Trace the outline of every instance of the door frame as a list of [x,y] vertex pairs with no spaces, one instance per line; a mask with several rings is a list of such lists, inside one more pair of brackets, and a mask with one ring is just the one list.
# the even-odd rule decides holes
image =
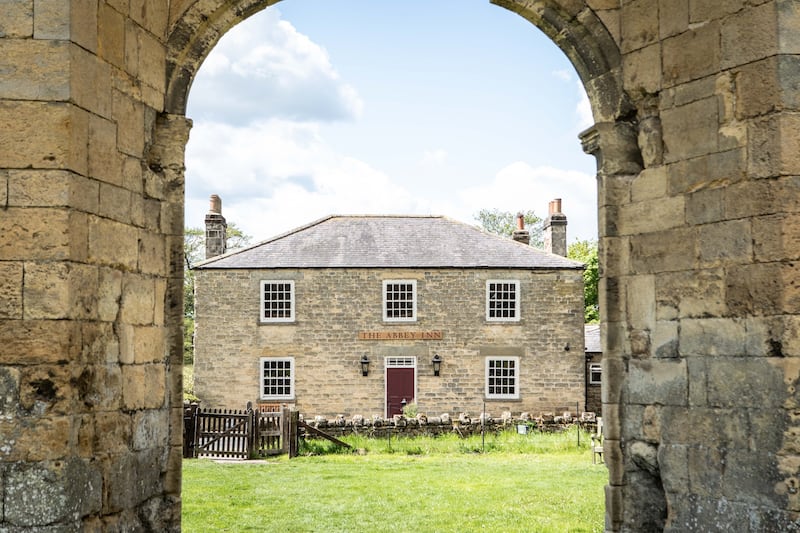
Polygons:
[[418,392],[418,383],[417,360],[417,356],[384,356],[384,412],[387,419],[389,415],[388,394],[388,374],[390,368],[412,368],[414,372],[413,376],[414,400],[415,402]]

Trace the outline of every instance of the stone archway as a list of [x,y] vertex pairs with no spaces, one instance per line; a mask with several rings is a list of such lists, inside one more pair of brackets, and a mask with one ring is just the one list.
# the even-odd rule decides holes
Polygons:
[[[800,416],[800,297],[796,277],[800,248],[800,162],[797,158],[799,91],[796,82],[800,12],[793,2],[668,2],[664,0],[494,0],[542,29],[573,60],[592,102],[596,126],[581,139],[598,160],[605,385],[603,391],[610,482],[606,490],[606,522],[608,531],[700,530],[800,530]],[[0,164],[0,444],[0,527],[9,528],[178,529],[180,503],[180,374],[180,334],[183,209],[183,152],[190,124],[184,117],[186,95],[198,66],[224,32],[275,0],[141,0],[128,2],[68,3],[12,2],[0,26]]]

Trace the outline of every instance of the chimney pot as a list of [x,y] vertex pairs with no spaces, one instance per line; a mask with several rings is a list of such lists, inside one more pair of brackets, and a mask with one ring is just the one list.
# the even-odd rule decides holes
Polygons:
[[221,204],[222,202],[220,197],[213,193],[210,197],[210,201],[209,212],[217,214],[221,214]]
[[227,229],[227,224],[225,219],[221,212],[221,198],[215,194],[210,197],[209,211],[205,217],[205,255],[206,259],[226,253]]
[[549,202],[549,215],[543,225],[543,238],[545,247],[545,251],[565,257],[567,253],[566,236],[567,217],[561,212],[561,199],[559,198]]
[[517,229],[520,230],[524,230],[525,228],[524,223],[524,214],[522,213],[518,213],[517,218]]

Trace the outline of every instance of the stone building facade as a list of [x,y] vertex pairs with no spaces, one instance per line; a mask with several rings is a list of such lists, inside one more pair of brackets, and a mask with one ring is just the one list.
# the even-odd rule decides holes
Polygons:
[[[583,265],[442,217],[412,216],[338,216],[326,218],[279,237],[199,264],[196,268],[195,392],[207,407],[241,407],[249,401],[290,404],[306,416],[390,416],[400,412],[404,401],[431,415],[466,412],[476,417],[484,409],[498,417],[503,412],[574,412],[583,408],[585,382],[583,346]],[[265,317],[269,305],[291,304],[293,310],[276,319]],[[278,379],[276,366],[290,376],[290,383],[276,393],[268,390]],[[272,301],[276,284],[290,292]],[[367,375],[362,374],[361,360],[369,360]],[[402,306],[400,316],[393,316],[392,305]],[[435,374],[433,359],[440,359]]]
[[[572,61],[589,96],[595,125],[582,136],[585,149],[596,156],[599,216],[605,441],[609,480],[606,490],[607,531],[793,531],[800,526],[800,482],[800,298],[796,276],[800,252],[800,88],[798,81],[800,10],[794,0],[490,0],[542,30]],[[8,0],[0,18],[0,308],[0,528],[176,531],[180,525],[181,397],[184,149],[191,123],[185,115],[189,89],[201,63],[223,34],[247,17],[278,2],[274,0],[142,0],[54,1]]]

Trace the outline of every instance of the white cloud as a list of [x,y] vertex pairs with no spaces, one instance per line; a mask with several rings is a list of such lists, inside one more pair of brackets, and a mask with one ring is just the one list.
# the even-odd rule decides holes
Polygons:
[[556,198],[562,198],[562,209],[568,219],[568,242],[578,239],[597,239],[596,201],[597,203],[595,177],[581,172],[548,167],[533,167],[521,160],[508,165],[499,171],[492,180],[485,185],[465,189],[459,192],[448,206],[440,207],[454,211],[454,217],[467,222],[476,223],[472,217],[482,209],[496,209],[513,212],[532,210],[543,219],[547,214],[549,201]]
[[248,234],[260,240],[330,214],[403,213],[418,212],[421,204],[402,186],[392,182],[387,175],[364,162],[335,152],[320,135],[316,125],[278,120],[270,120],[243,127],[209,123],[198,124],[187,147],[187,200],[186,223],[192,227],[202,227],[210,194],[219,194],[223,201],[223,213],[230,222],[234,222]]
[[245,21],[223,37],[206,60],[195,79],[189,101],[189,116],[199,120],[212,120],[240,124],[277,117],[298,120],[350,120],[360,117],[363,107],[363,102],[354,88],[343,81],[332,65],[327,51],[280,18],[280,12],[275,8],[269,8],[266,12]]
[[427,150],[424,152],[420,161],[420,165],[427,167],[439,167],[445,164],[447,160],[448,154],[446,150],[439,148],[441,149]]
[[572,74],[569,70],[565,69],[559,69],[561,70],[556,70],[552,72],[553,76],[562,81],[569,82],[572,78]]

